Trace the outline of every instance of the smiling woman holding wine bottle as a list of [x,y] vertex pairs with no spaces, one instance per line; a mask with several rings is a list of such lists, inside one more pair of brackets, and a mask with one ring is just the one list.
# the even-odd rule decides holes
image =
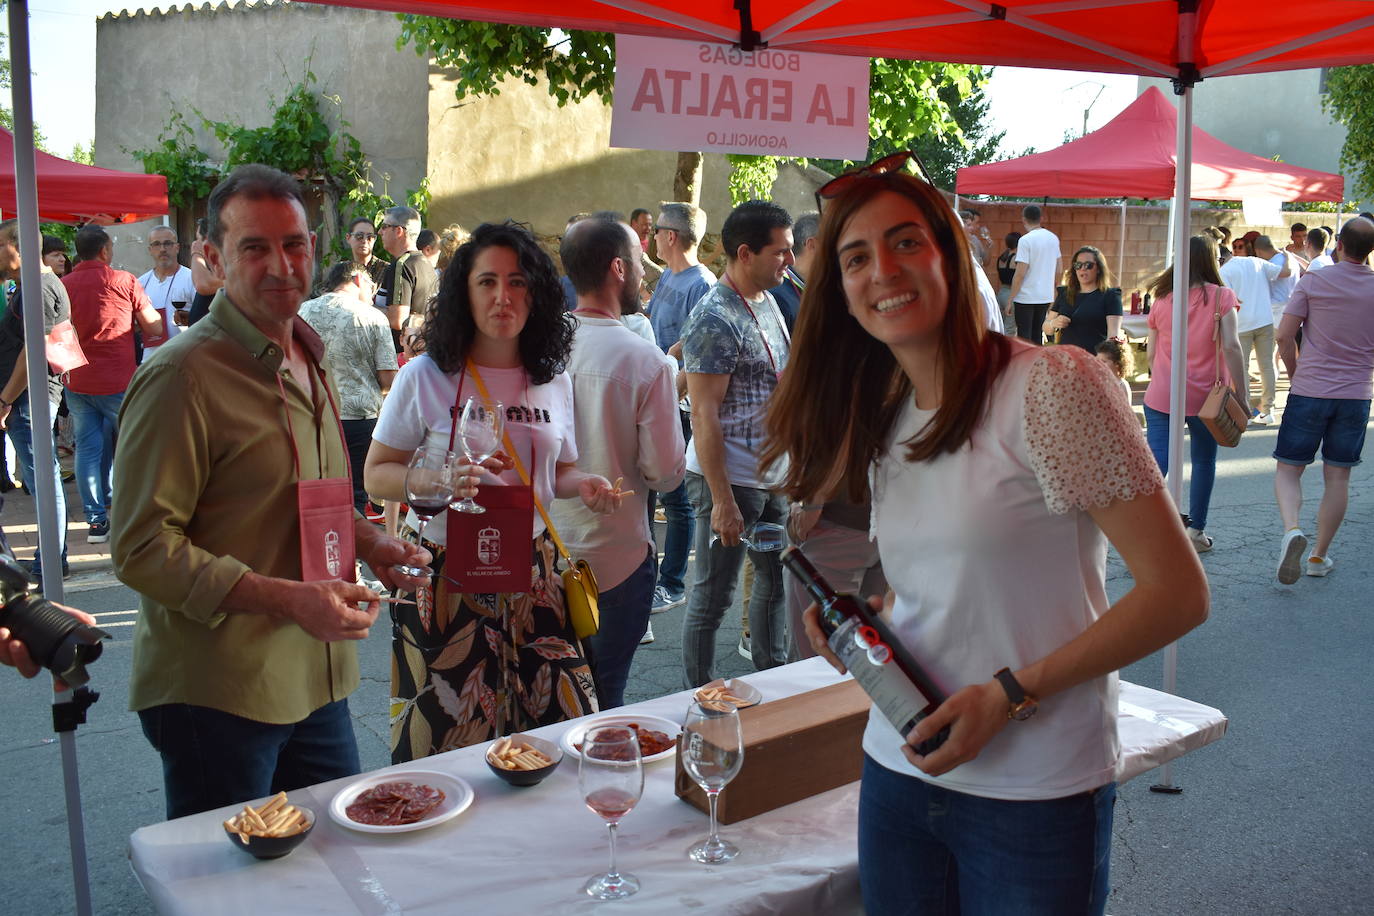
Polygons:
[[[553,264],[523,225],[483,223],[455,253],[425,327],[425,352],[402,367],[382,408],[365,466],[367,491],[389,500],[407,499],[407,467],[420,447],[453,453],[451,499],[475,497],[485,512],[442,510],[424,527],[424,542],[435,558],[430,586],[415,594],[415,604],[393,604],[392,759],[401,762],[597,711],[592,676],[563,604],[561,584],[542,514],[533,509],[558,497],[579,497],[595,512],[618,509],[621,496],[604,478],[577,470],[571,381],[563,371],[573,339]],[[497,412],[505,417],[497,455],[475,465],[473,435],[458,419]],[[412,541],[421,523],[413,512],[407,522]]]
[[[842,491],[856,499],[872,484],[872,529],[889,582],[890,629],[948,697],[905,738],[876,710],[866,730],[859,824],[860,877],[867,913],[1101,914],[1105,907],[1118,743],[1115,671],[1178,638],[1207,617],[1207,583],[1137,425],[1103,365],[1079,348],[1038,348],[985,330],[964,235],[949,204],[932,187],[900,171],[898,156],[827,184],[817,262],[801,307],[788,371],[770,404],[764,465],[789,459],[784,489],[795,499],[823,490],[838,467]],[[1103,583],[1108,540],[1133,574],[1134,586],[1113,604]],[[814,607],[807,611],[807,634],[817,651],[839,664],[820,633]],[[923,757],[914,749],[948,726],[948,740]]]

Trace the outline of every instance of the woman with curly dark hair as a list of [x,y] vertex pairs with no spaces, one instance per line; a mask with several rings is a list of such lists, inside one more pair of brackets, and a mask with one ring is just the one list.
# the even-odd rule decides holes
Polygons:
[[[462,453],[453,426],[469,398],[505,408],[506,444],[499,455],[478,466],[456,458],[452,473],[456,497],[475,497],[489,509],[470,535],[459,512],[444,510],[424,527],[424,544],[435,557],[430,585],[415,594],[416,604],[393,605],[392,762],[407,761],[597,711],[592,675],[565,609],[552,545],[539,512],[501,508],[532,481],[533,500],[546,508],[554,498],[579,498],[595,512],[619,509],[621,494],[602,477],[577,470],[571,381],[564,371],[573,336],[554,266],[527,228],[512,222],[481,225],[454,254],[425,327],[425,351],[403,366],[383,407],[365,467],[366,489],[380,498],[404,500],[407,463],[421,446]],[[482,581],[468,564],[480,553],[482,563],[510,556],[522,588],[482,593],[471,585]],[[532,519],[531,542],[523,541],[524,518]],[[412,539],[419,522],[412,511],[406,519]],[[526,549],[531,560],[527,579],[520,558]],[[522,511],[512,529],[510,512]]]

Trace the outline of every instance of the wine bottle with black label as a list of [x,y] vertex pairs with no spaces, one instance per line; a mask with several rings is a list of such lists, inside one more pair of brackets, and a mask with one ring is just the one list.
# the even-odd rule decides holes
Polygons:
[[[781,561],[802,583],[818,605],[820,623],[831,649],[868,694],[882,713],[904,738],[947,698],[901,643],[881,616],[865,602],[851,595],[837,593],[797,547],[789,547],[781,554]],[[940,747],[949,735],[946,727],[914,749],[925,756]]]

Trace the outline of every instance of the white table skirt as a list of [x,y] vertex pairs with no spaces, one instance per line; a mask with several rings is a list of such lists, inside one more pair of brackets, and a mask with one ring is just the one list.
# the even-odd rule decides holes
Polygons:
[[[601,820],[585,809],[578,794],[576,760],[569,759],[539,787],[512,789],[486,769],[483,744],[392,769],[432,769],[459,775],[472,785],[477,797],[468,812],[438,827],[397,835],[362,834],[336,825],[327,814],[329,802],[351,779],[338,780],[289,793],[291,801],[314,809],[318,822],[308,841],[284,859],[259,862],[230,847],[220,823],[236,809],[227,808],[141,828],[131,836],[131,866],[159,912],[171,914],[312,913],[589,913],[604,905],[581,894],[581,883],[607,865],[607,832]],[[708,868],[688,861],[684,850],[708,831],[707,817],[676,798],[673,791],[674,764],[667,760],[647,765],[643,799],[621,825],[618,842],[619,866],[639,877],[643,890],[613,907],[624,913],[860,913],[855,842],[857,782],[724,828],[723,833],[744,851],[730,864]],[[1120,778],[1122,782],[1222,736],[1227,719],[1217,710],[1122,681],[1120,729],[1123,753]],[[836,683],[841,679],[821,659],[813,659],[748,676],[767,701]],[[690,697],[686,691],[616,710],[682,719]],[[569,722],[532,732],[556,741]]]

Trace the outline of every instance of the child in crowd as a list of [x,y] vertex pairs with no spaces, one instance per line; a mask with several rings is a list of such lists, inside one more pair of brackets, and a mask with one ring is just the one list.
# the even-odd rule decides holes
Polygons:
[[1125,377],[1128,369],[1129,351],[1118,341],[1111,339],[1105,339],[1097,345],[1095,351],[1096,357],[1107,365],[1118,379],[1128,404],[1131,403],[1132,393],[1131,388]]

